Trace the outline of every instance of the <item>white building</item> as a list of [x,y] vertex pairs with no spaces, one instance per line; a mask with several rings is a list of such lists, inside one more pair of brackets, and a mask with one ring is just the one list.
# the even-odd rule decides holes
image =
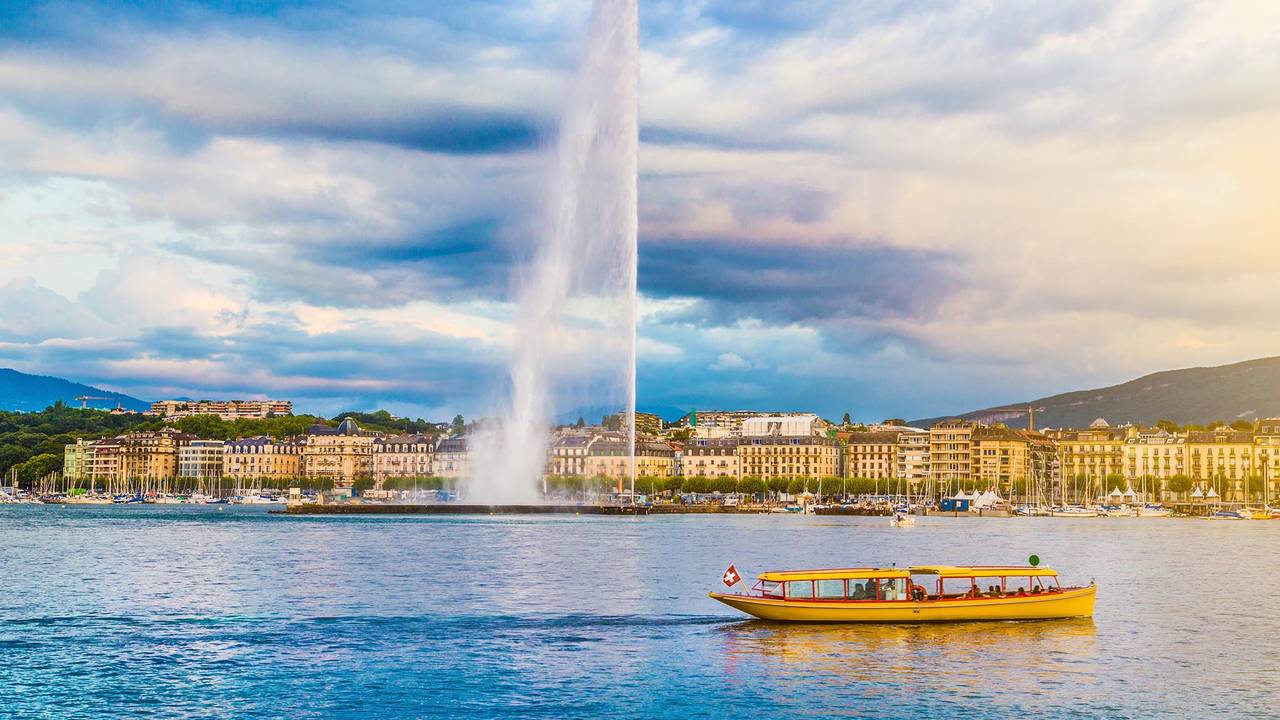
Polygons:
[[743,421],[741,433],[743,437],[765,437],[770,436],[793,437],[820,436],[826,435],[827,424],[815,414],[798,414],[796,415],[768,415],[749,418]]

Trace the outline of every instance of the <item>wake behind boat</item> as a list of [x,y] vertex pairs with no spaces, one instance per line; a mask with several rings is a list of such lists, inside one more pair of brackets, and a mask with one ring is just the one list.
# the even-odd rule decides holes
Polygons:
[[[1061,587],[1055,569],[1032,566],[919,566],[908,568],[855,568],[767,572],[760,575],[756,584],[747,593],[708,593],[710,597],[754,617],[770,621],[832,623],[909,623],[1054,619],[1092,616],[1097,585]],[[732,565],[722,579],[731,586],[741,582]]]

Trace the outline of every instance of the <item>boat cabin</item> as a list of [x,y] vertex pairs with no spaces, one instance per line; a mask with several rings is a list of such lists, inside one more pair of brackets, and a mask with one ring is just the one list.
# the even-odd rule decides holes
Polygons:
[[1024,597],[1063,592],[1055,570],[1045,567],[986,566],[920,566],[908,568],[856,568],[768,572],[761,574],[752,590],[766,598],[812,602],[863,602],[940,601],[991,598]]

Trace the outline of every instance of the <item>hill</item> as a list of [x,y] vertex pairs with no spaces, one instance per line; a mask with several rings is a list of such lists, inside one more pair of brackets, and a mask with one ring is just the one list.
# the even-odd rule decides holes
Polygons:
[[105,390],[55,377],[26,374],[12,369],[0,368],[0,410],[31,412],[43,410],[59,399],[72,407],[79,407],[80,403],[74,399],[78,396],[91,396],[109,399],[88,401],[88,406],[105,409],[115,408],[118,402],[126,410],[144,411],[149,409],[149,403],[130,396]]
[[[1104,418],[1113,425],[1126,423],[1151,424],[1163,418],[1183,424],[1280,416],[1280,357],[1270,357],[1220,366],[1191,368],[1158,372],[1121,384],[1102,388],[1070,392],[1032,400],[963,413],[955,417],[982,422],[1003,422],[1012,427],[1027,427],[1027,407],[1035,408],[1035,427],[1084,427],[1097,418]],[[944,418],[939,417],[911,421],[912,426],[928,427]]]

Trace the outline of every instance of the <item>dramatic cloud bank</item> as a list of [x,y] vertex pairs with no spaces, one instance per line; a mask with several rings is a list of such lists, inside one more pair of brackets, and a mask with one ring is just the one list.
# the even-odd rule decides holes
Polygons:
[[[1069,4],[642,2],[641,405],[682,407],[812,408],[831,416],[923,416],[1129,378],[1148,371],[1276,354],[1280,337],[1273,310],[1280,300],[1280,206],[1275,201],[1280,143],[1280,6],[1198,2],[1082,2]],[[530,222],[545,174],[541,148],[551,134],[589,8],[582,1],[406,3],[28,3],[0,11],[0,366],[58,375],[147,397],[267,394],[294,398],[305,411],[379,407],[431,418],[478,411],[494,395],[510,340],[511,270],[531,254]]]

